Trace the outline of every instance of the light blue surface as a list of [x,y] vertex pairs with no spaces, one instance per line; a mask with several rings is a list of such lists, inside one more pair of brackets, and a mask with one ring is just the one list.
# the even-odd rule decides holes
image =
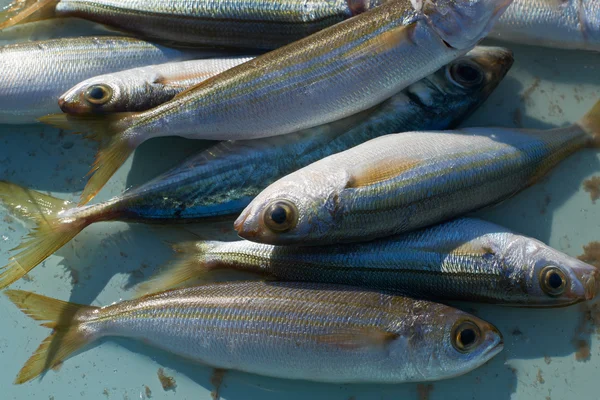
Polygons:
[[[519,309],[462,304],[464,308],[497,325],[504,334],[505,350],[488,364],[462,377],[432,384],[428,399],[597,399],[600,357],[596,328],[580,324],[587,306],[548,310]],[[11,384],[19,369],[50,331],[21,314],[4,296],[0,296],[0,389],[0,399],[145,399],[145,385],[151,389],[153,399],[211,399],[211,368],[190,363],[129,340],[106,340],[67,360],[58,372],[51,371],[42,378],[20,386]],[[89,227],[30,274],[31,281],[22,280],[10,286],[85,304],[106,305],[132,296],[131,286],[146,278],[172,255],[165,242],[192,238],[185,230],[118,223],[101,223]],[[516,46],[510,46],[515,52],[515,64],[509,75],[483,107],[464,124],[470,126],[521,126],[529,128],[546,128],[576,121],[600,98],[600,54]],[[596,149],[580,151],[561,164],[537,185],[498,206],[478,213],[483,217],[527,235],[533,236],[573,256],[583,254],[582,245],[600,239],[600,203],[595,205],[582,187],[583,181],[600,173],[600,160]],[[0,178],[68,199],[76,199],[83,187],[96,146],[81,138],[42,125],[21,127],[0,126]],[[237,372],[228,372],[219,393],[223,399],[357,399],[419,399],[426,385],[329,385],[271,379]],[[125,188],[145,181],[206,144],[165,137],[144,144],[101,192],[98,201],[117,195]],[[17,245],[29,229],[26,225],[10,217],[0,207],[0,266],[7,262],[10,249]],[[228,223],[197,227],[206,238],[235,238]],[[584,362],[576,361],[574,339],[590,340],[591,358]],[[156,371],[161,367],[177,381],[176,391],[163,391]]]

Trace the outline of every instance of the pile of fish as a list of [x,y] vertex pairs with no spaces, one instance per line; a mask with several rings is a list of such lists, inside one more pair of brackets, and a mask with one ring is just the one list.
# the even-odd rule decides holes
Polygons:
[[[525,307],[562,307],[595,298],[600,282],[599,270],[531,238],[465,215],[508,198],[535,183],[562,160],[582,148],[598,146],[600,134],[600,102],[570,126],[542,131],[484,127],[452,130],[485,101],[511,68],[514,56],[508,48],[477,46],[488,35],[504,40],[589,51],[600,51],[600,3],[592,0],[358,0],[188,1],[184,2],[108,0],[17,0],[0,14],[0,29],[11,31],[23,24],[44,24],[46,20],[76,17],[108,26],[112,36],[55,38],[0,47],[0,124],[44,123],[85,135],[100,146],[78,205],[5,181],[0,182],[0,201],[13,212],[37,223],[0,273],[0,289],[20,279],[91,224],[110,221],[152,224],[210,223],[212,217],[236,216],[233,227],[243,240],[235,242],[201,241],[175,244],[176,260],[139,288],[140,297],[101,308],[74,304],[19,290],[6,290],[4,294],[26,314],[54,330],[20,371],[15,383],[24,383],[61,363],[89,343],[110,335],[134,338],[219,369],[234,369],[275,377],[316,381],[398,383],[455,377],[483,365],[503,349],[502,335],[494,325],[444,303],[455,299]],[[150,181],[106,202],[88,204],[140,144],[161,135],[221,141]],[[256,273],[256,281],[192,284],[197,279],[210,281],[214,270],[231,269]]]

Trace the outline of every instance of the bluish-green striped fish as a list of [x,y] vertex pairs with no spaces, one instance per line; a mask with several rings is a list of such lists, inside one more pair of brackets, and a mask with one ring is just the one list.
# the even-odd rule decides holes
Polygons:
[[[195,222],[211,217],[239,214],[266,186],[287,174],[329,155],[345,150],[378,136],[400,131],[420,129],[443,129],[455,126],[481,104],[496,87],[513,63],[512,53],[505,48],[477,47],[465,56],[458,59],[426,78],[412,85],[375,108],[337,122],[282,136],[251,141],[223,142],[200,153],[149,182],[107,202],[89,206],[76,207],[68,202],[5,182],[0,182],[0,198],[8,208],[34,217],[38,226],[20,246],[20,250],[0,272],[0,289],[21,277],[69,241],[88,225],[100,221],[126,221],[144,223],[178,223]],[[270,168],[264,168],[266,159]]]
[[516,234],[497,225],[477,219],[463,218],[421,230],[368,242],[307,247],[276,246],[243,241],[233,242],[201,241],[174,245],[180,257],[163,272],[150,281],[139,286],[142,292],[153,292],[171,288],[193,278],[209,278],[212,271],[223,269],[232,269],[259,274],[285,281],[303,281],[342,284],[396,292],[406,295],[439,300],[481,301],[523,307],[555,307],[569,305],[594,298],[600,281],[600,272],[597,268],[551,248],[538,240]]
[[411,132],[381,137],[316,162],[275,182],[257,196],[236,220],[235,227],[241,237],[254,241],[271,244],[320,245],[342,242],[359,242],[409,231],[444,221],[504,200],[534,183],[562,160],[576,151],[588,146],[597,146],[600,132],[600,101],[577,123],[568,127],[542,131],[501,128],[467,128],[456,131]]
[[596,0],[515,0],[495,25],[490,36],[497,39],[520,43],[560,48],[600,51],[600,2]]
[[175,354],[222,369],[232,369],[280,378],[341,383],[367,382],[388,383],[437,380],[454,377],[473,370],[499,353],[503,347],[502,336],[494,326],[462,311],[436,303],[340,286],[305,283],[274,283],[248,282],[208,285],[164,292],[101,308],[73,304],[22,291],[7,290],[6,294],[25,314],[55,330],[40,346],[18,374],[16,384],[24,383],[60,363],[82,347],[103,337],[127,337],[143,341]]
[[53,18],[78,18],[96,22],[157,42],[165,42],[173,45],[194,46],[221,46],[258,49],[273,49],[287,44],[382,4],[383,0],[271,0],[267,1],[173,0],[169,1],[161,0],[14,0],[0,16],[0,30],[22,23]]
[[172,49],[136,39],[121,37],[80,37],[13,44],[0,47],[0,123],[9,124],[36,123],[38,118],[61,111],[57,102],[61,94],[82,80],[98,75],[142,66],[195,58],[214,56],[215,52]]
[[252,59],[254,57],[237,57],[202,59],[146,66],[94,77],[79,83],[59,97],[58,104],[63,112],[78,115],[141,111],[156,107],[170,100],[183,91],[226,70]]
[[97,119],[68,117],[64,114],[46,117],[43,121],[65,129],[92,130],[95,138],[104,137],[88,182],[81,196],[82,205],[90,200],[104,185],[138,145],[151,138],[162,136],[180,136],[188,138],[220,140],[247,140],[286,134],[339,120],[368,109],[391,97],[410,84],[430,74],[469,50],[488,33],[492,25],[512,0],[442,0],[422,2],[405,0],[393,0],[355,17],[230,69],[189,89],[163,105],[147,111],[122,115],[101,116]]

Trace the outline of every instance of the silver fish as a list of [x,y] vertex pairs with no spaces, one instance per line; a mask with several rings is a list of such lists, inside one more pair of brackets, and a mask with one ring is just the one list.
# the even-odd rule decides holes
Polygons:
[[380,5],[385,0],[280,0],[258,1],[179,0],[14,0],[0,16],[0,30],[22,23],[52,18],[57,19],[78,18],[100,23],[152,41],[187,46],[225,46],[268,50],[280,47]]
[[27,315],[55,330],[41,345],[19,373],[15,383],[24,383],[61,362],[78,349],[103,337],[118,336],[142,340],[172,353],[222,369],[233,369],[280,378],[340,383],[361,382],[392,383],[437,380],[461,375],[481,365],[499,353],[503,347],[502,336],[494,326],[462,311],[436,303],[345,287],[303,283],[275,283],[249,282],[208,285],[165,292],[100,308],[73,304],[22,291],[5,291],[6,295]]
[[57,101],[61,94],[78,82],[97,75],[147,65],[214,55],[214,52],[186,51],[171,49],[136,39],[121,37],[82,37],[13,44],[0,47],[0,123],[9,124],[18,124],[35,123],[38,118],[53,113],[60,112]]
[[[109,201],[94,205],[77,207],[62,200],[5,182],[0,182],[0,199],[15,212],[33,215],[38,227],[20,247],[22,251],[16,254],[6,269],[0,269],[0,289],[17,280],[66,243],[87,226],[98,221],[125,221],[143,223],[178,223],[195,222],[211,217],[238,214],[267,186],[283,176],[331,154],[346,150],[375,137],[398,131],[421,129],[442,129],[455,126],[480,105],[497,86],[513,63],[512,53],[508,49],[489,47],[477,47],[465,56],[458,59],[426,78],[412,85],[375,108],[337,122],[287,135],[251,141],[223,142],[203,151],[149,182]],[[269,160],[269,168],[264,168],[265,160]]]
[[600,141],[600,100],[579,122],[569,127],[542,131],[501,128],[468,128],[455,131],[411,132],[381,137],[316,162],[283,178],[271,185],[255,198],[236,220],[235,227],[241,237],[254,241],[271,244],[317,245],[368,240],[409,231],[444,221],[498,202],[533,184],[563,159],[586,146],[597,146]]
[[147,111],[94,119],[88,117],[78,118],[63,114],[45,117],[43,121],[60,128],[94,132],[94,137],[104,138],[81,198],[82,204],[90,200],[105,184],[138,145],[149,139],[162,136],[179,136],[195,139],[226,140],[246,140],[286,134],[339,120],[368,109],[391,97],[407,86],[428,75],[470,50],[488,33],[492,25],[512,0],[439,0],[413,4],[408,0],[394,0],[286,46],[257,57],[197,85],[160,106]]
[[249,61],[254,57],[240,57],[220,58],[175,62],[157,65],[146,66],[94,77],[79,83],[65,93],[59,98],[58,103],[63,112],[71,114],[85,114],[142,111],[156,107],[170,100],[183,91],[203,81],[240,64]]
[[327,246],[298,247],[265,245],[246,241],[231,242],[203,241],[175,245],[174,249],[179,253],[178,259],[162,273],[139,288],[143,292],[155,292],[171,288],[193,278],[208,278],[213,271],[221,269],[233,269],[265,275],[282,281],[302,281],[343,284],[396,292],[406,295],[439,300],[479,301],[524,307],[556,307],[569,305],[594,298],[600,283],[600,272],[597,268],[551,248],[538,240],[516,234],[497,225],[477,219],[464,218],[409,233],[368,242]]
[[515,0],[495,25],[489,37],[518,43],[538,45],[558,48],[600,51],[600,2],[596,0]]

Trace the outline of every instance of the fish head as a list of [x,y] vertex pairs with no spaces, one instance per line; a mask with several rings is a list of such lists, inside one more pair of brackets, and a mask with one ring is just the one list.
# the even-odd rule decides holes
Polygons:
[[122,111],[126,103],[124,98],[122,89],[125,83],[118,77],[110,75],[104,75],[88,79],[78,84],[63,94],[58,100],[59,106],[63,112],[74,115],[98,114]]
[[508,246],[504,258],[505,262],[512,263],[516,266],[521,266],[521,275],[524,282],[522,286],[526,291],[527,306],[549,307],[566,306],[594,298],[600,284],[600,270],[595,267],[552,248],[537,240],[522,236],[515,235]]
[[335,227],[336,219],[336,194],[343,190],[346,180],[339,178],[335,172],[329,172],[322,169],[316,170],[308,166],[293,173],[275,182],[264,190],[247,206],[234,223],[234,227],[240,237],[252,241],[269,244],[280,245],[296,243],[301,245],[303,240],[309,240],[313,241],[327,236],[327,232]]
[[[412,359],[419,364],[418,370],[422,377],[416,376],[416,380],[434,376],[438,379],[450,378],[464,374],[482,365],[502,351],[504,345],[502,334],[495,326],[479,318],[460,310],[440,304],[436,304],[434,309],[425,314],[420,314],[419,320],[412,324],[412,332],[408,337],[404,337],[403,349],[410,348],[413,353]],[[397,349],[391,348],[391,355],[397,352],[399,361],[406,362],[406,358],[401,355],[402,347],[397,345]]]
[[466,50],[474,46],[488,34],[495,23],[513,0],[411,0],[415,9],[423,13],[429,25],[448,47],[458,50]]
[[488,98],[509,71],[514,61],[512,53],[508,48],[496,47],[478,46],[464,56],[458,58],[433,74],[407,87],[405,91],[410,93],[411,98],[418,98],[421,104],[438,114],[436,121],[440,124],[430,129],[448,129],[448,127],[455,127]]

